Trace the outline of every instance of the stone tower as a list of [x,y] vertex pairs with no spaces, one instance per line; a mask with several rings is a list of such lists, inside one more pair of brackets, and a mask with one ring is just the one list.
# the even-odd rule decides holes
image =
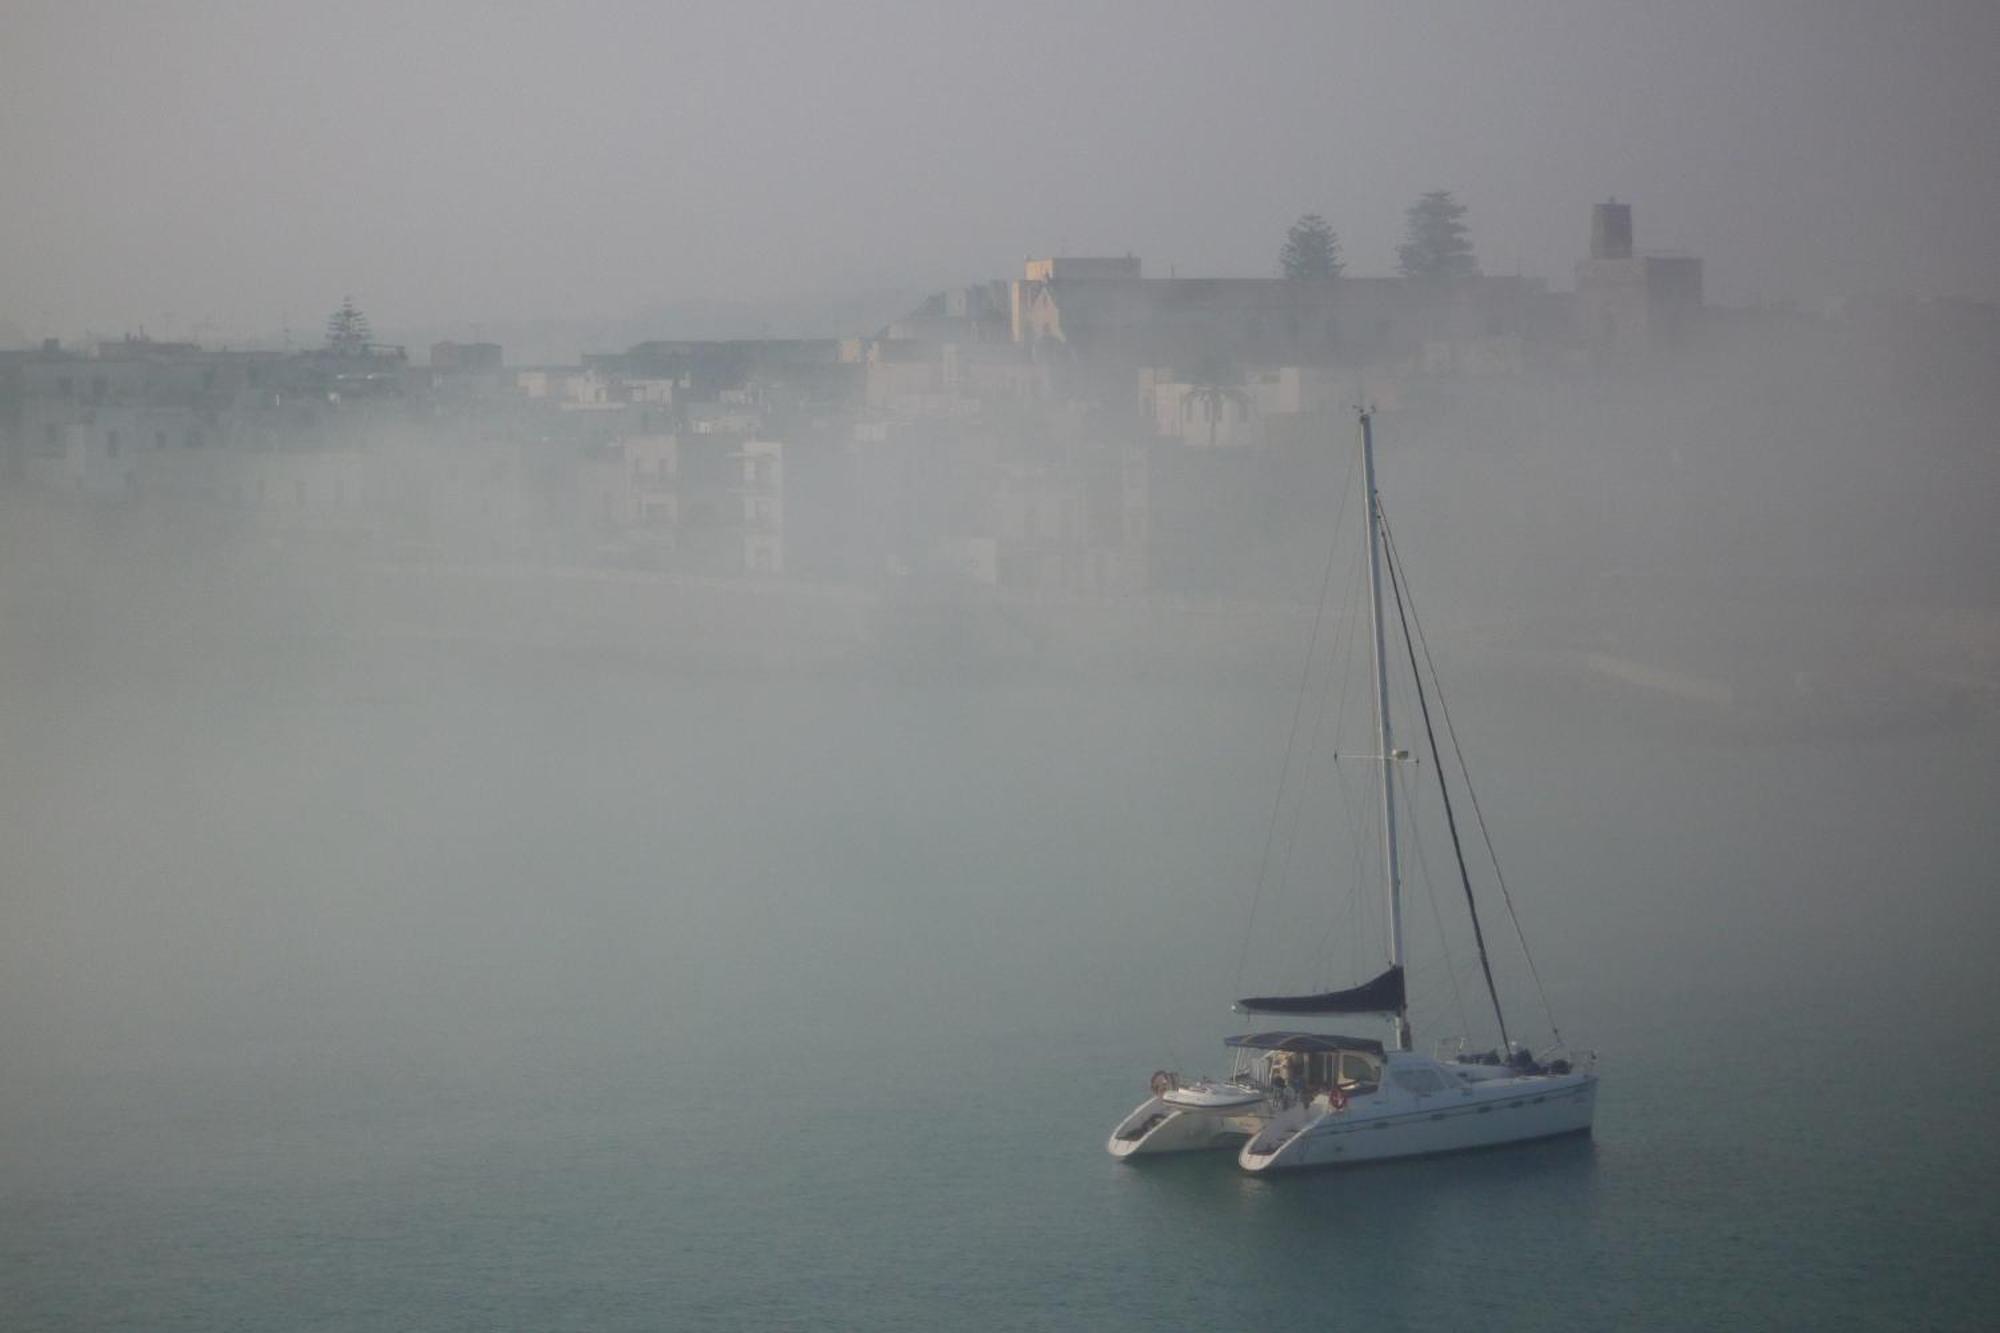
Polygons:
[[1614,197],[1607,201],[1593,206],[1591,236],[1589,255],[1592,260],[1627,260],[1633,257],[1633,235],[1631,205],[1618,202]]

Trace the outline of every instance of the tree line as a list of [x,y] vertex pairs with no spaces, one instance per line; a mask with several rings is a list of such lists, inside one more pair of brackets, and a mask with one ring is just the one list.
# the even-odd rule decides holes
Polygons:
[[[1479,270],[1464,219],[1468,209],[1447,190],[1428,191],[1405,210],[1405,240],[1398,248],[1398,270],[1404,277],[1422,280],[1445,280],[1476,276]],[[1344,269],[1337,234],[1322,214],[1306,213],[1291,226],[1279,254],[1279,269],[1285,279],[1302,280],[1338,277]]]

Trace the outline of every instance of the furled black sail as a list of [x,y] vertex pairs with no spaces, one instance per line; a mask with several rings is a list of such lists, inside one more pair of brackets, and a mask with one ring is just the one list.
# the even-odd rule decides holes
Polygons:
[[1240,1000],[1236,1008],[1247,1013],[1318,1015],[1401,1012],[1405,1006],[1404,969],[1400,966],[1394,966],[1373,979],[1357,987],[1315,995],[1256,997]]

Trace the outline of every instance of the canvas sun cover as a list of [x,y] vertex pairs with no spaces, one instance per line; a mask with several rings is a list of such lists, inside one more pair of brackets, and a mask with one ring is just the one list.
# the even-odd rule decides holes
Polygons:
[[1323,1015],[1401,1012],[1405,1005],[1404,970],[1399,966],[1395,966],[1360,986],[1316,995],[1255,997],[1239,1000],[1237,1008],[1244,1012],[1299,1015]]

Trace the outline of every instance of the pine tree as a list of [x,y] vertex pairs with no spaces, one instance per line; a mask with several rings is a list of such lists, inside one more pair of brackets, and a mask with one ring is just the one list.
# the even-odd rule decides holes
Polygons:
[[1309,213],[1300,217],[1289,230],[1280,254],[1281,273],[1290,280],[1336,277],[1342,270],[1337,234],[1320,214]]
[[1406,210],[1406,240],[1398,249],[1400,272],[1408,278],[1438,280],[1476,276],[1479,270],[1463,219],[1468,209],[1445,190],[1429,191]]
[[372,329],[366,317],[354,304],[350,295],[344,299],[342,306],[329,317],[326,326],[326,341],[329,350],[342,355],[364,355],[373,343]]

